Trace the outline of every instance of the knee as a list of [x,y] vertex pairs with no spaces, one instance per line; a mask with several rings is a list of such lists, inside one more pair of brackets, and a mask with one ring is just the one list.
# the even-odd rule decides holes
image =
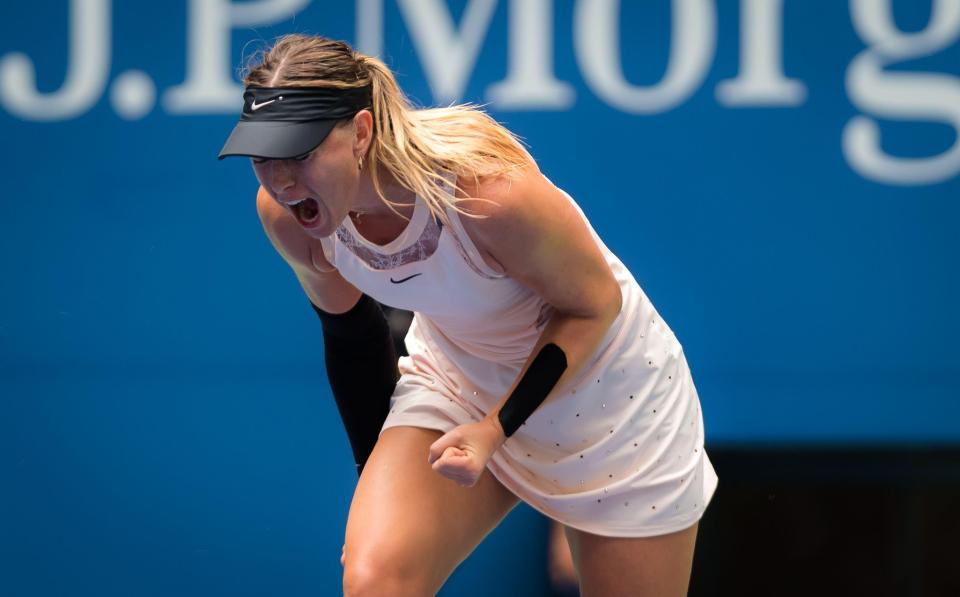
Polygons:
[[436,594],[428,575],[422,565],[418,566],[407,557],[398,554],[397,557],[390,557],[385,553],[375,554],[369,553],[361,555],[350,554],[345,558],[343,578],[343,592],[345,597],[389,596],[406,597],[418,597]]

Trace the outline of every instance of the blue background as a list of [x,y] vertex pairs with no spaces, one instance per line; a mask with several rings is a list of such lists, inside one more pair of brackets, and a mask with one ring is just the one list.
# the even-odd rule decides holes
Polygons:
[[[142,120],[120,119],[109,100],[109,88],[94,108],[64,122],[29,122],[0,107],[0,157],[5,191],[0,206],[0,273],[0,595],[336,594],[342,531],[355,479],[349,449],[326,384],[319,326],[293,276],[264,236],[255,212],[256,182],[247,161],[214,159],[237,114],[170,114],[160,101]],[[702,401],[708,446],[960,444],[960,334],[957,224],[960,213],[960,177],[934,185],[892,186],[865,180],[842,156],[841,131],[859,111],[848,99],[843,80],[850,61],[863,47],[843,2],[785,2],[783,56],[786,75],[804,81],[809,95],[799,107],[731,109],[715,99],[717,82],[737,76],[739,56],[739,6],[719,1],[717,51],[706,79],[691,97],[667,112],[641,116],[620,112],[596,96],[584,81],[572,48],[573,2],[554,3],[555,76],[575,86],[576,100],[569,110],[490,111],[526,140],[545,173],[579,202],[608,246],[625,262],[684,345]],[[113,7],[111,80],[133,67],[148,73],[161,94],[185,79],[187,16],[186,3],[121,3]],[[546,587],[545,576],[508,572],[544,568],[545,522],[521,505],[456,573],[442,594],[536,594]],[[67,51],[67,1],[5,4],[0,21],[0,55],[23,51],[35,62],[38,90],[53,93],[64,80]],[[622,4],[624,76],[635,85],[652,85],[662,77],[670,43],[670,4],[665,1]],[[354,4],[315,2],[277,26],[236,29],[232,34],[231,66],[238,66],[249,42],[296,31],[354,40]],[[406,91],[422,105],[435,102],[424,71],[394,2],[385,2],[384,56]],[[943,153],[957,133],[945,124],[880,120],[885,151],[902,157]],[[507,75],[507,2],[500,2],[462,100],[484,102],[486,88]],[[897,70],[958,74],[957,45],[929,57],[896,65]],[[921,30],[930,18],[930,3],[896,1],[897,26],[906,31]],[[467,2],[448,3],[457,19]]]

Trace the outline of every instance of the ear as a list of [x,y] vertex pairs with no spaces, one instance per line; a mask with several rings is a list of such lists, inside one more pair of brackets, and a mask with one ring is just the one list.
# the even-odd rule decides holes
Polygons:
[[365,157],[373,138],[373,121],[371,111],[364,109],[354,115],[353,119],[354,131],[353,150],[356,158]]

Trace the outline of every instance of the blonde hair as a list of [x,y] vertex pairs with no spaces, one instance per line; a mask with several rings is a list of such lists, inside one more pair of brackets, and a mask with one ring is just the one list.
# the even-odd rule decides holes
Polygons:
[[517,137],[476,106],[466,104],[440,108],[416,109],[402,92],[389,68],[379,59],[356,52],[346,43],[318,36],[294,34],[280,37],[269,50],[253,58],[254,65],[248,65],[244,81],[245,86],[276,87],[321,87],[352,88],[372,85],[373,139],[367,155],[373,185],[379,197],[394,211],[395,203],[387,199],[382,190],[378,166],[383,166],[400,185],[421,197],[435,216],[446,222],[445,207],[450,207],[462,214],[473,215],[459,207],[454,193],[447,190],[445,174],[449,172],[459,177],[472,177],[475,183],[481,178],[507,173],[528,163],[530,158]]

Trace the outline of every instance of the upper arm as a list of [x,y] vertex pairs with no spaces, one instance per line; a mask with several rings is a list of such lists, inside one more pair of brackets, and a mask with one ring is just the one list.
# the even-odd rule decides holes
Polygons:
[[307,235],[289,212],[274,201],[261,186],[256,201],[258,215],[265,232],[275,249],[284,259],[294,272],[308,298],[318,307],[330,313],[341,313],[350,309],[359,299],[361,292],[343,277],[328,261],[323,254],[319,241]]
[[619,285],[585,222],[573,204],[532,163],[511,175],[498,177],[464,189],[467,194],[496,202],[468,202],[470,211],[481,213],[485,218],[461,218],[470,235],[504,268],[505,273],[529,287],[559,311],[581,316],[616,316],[622,306]]

